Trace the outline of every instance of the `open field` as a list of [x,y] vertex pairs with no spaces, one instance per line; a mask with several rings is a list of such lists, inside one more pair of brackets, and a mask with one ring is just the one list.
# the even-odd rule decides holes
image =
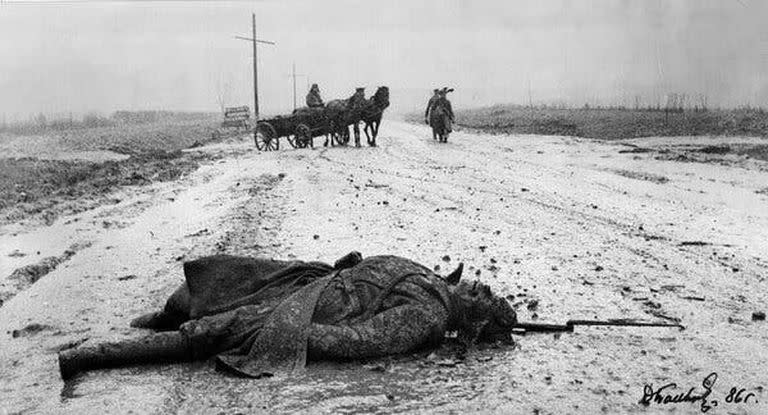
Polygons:
[[121,186],[145,185],[157,181],[173,180],[197,168],[201,159],[200,154],[191,156],[181,151],[186,148],[199,146],[212,140],[217,123],[215,117],[204,115],[193,117],[179,117],[148,122],[121,122],[114,125],[89,128],[56,129],[52,128],[29,130],[35,135],[18,135],[22,130],[0,133],[0,225],[30,218],[50,225],[60,214],[79,212],[110,201],[109,193]]
[[[427,127],[384,120],[377,148],[336,148],[256,152],[249,140],[211,144],[184,151],[221,158],[177,179],[140,187],[117,203],[63,217],[46,227],[0,226],[0,269],[27,284],[0,307],[0,325],[8,332],[0,337],[0,400],[10,412],[57,413],[349,413],[353,412],[462,413],[701,413],[699,403],[640,405],[645,385],[678,384],[677,392],[700,387],[705,376],[718,372],[711,396],[721,405],[708,413],[768,413],[765,370],[768,365],[766,323],[751,316],[766,309],[768,260],[768,161],[694,148],[760,143],[759,138],[728,137],[650,138],[609,141],[569,137],[455,132],[446,144],[434,143]],[[141,336],[145,331],[127,326],[132,317],[160,307],[181,280],[182,261],[216,253],[332,261],[353,249],[368,255],[389,253],[409,257],[443,274],[463,260],[466,278],[477,278],[511,301],[523,321],[563,322],[568,319],[629,318],[680,322],[687,329],[584,327],[572,333],[516,336],[516,347],[482,348],[447,363],[429,352],[364,362],[314,364],[297,377],[253,380],[230,377],[216,371],[212,362],[136,367],[92,372],[64,384],[58,374],[56,351],[74,345]],[[746,404],[724,401],[731,387],[746,388],[758,397]],[[49,272],[40,278],[29,266],[38,264]]]
[[494,133],[556,135],[572,136],[613,140],[618,139],[646,137],[704,136],[708,135],[725,136],[745,136],[768,137],[768,113],[761,110],[720,110],[672,112],[667,113],[662,110],[598,109],[557,109],[536,107],[532,108],[510,105],[500,105],[478,109],[456,111],[456,121],[459,126]]
[[79,154],[83,152],[110,151],[126,154],[131,154],[157,150],[172,151],[203,143],[210,140],[220,121],[218,116],[206,113],[193,117],[162,118],[151,122],[138,122],[130,118],[123,122],[111,121],[106,125],[99,125],[91,127],[77,126],[70,128],[25,126],[0,132],[0,157],[6,158],[17,157],[29,157],[65,159],[73,153]]

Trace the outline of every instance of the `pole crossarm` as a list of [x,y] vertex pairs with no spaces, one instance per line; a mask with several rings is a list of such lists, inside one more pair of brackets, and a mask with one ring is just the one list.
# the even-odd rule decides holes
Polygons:
[[[252,38],[245,37],[239,36],[234,36],[234,38],[242,40],[253,42],[255,40]],[[276,43],[271,41],[256,39],[256,42],[265,44],[276,45]]]

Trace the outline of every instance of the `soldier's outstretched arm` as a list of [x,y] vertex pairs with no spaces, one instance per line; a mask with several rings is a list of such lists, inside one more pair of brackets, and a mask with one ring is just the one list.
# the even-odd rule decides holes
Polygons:
[[428,308],[412,305],[403,305],[386,310],[358,324],[344,325],[333,325],[313,324],[309,335],[309,349],[310,357],[328,359],[377,357],[407,352],[427,343],[441,341],[445,331],[440,314]]

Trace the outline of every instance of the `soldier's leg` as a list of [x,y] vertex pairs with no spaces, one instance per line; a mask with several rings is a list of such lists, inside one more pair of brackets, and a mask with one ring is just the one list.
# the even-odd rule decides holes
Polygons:
[[183,284],[168,299],[162,311],[146,314],[134,319],[130,324],[132,327],[152,329],[158,331],[172,331],[177,330],[181,324],[189,320],[190,304],[190,295],[187,285]]
[[91,370],[143,364],[162,363],[188,361],[193,360],[193,352],[188,340],[178,331],[153,334],[139,339],[98,344],[94,346],[79,347],[59,352],[58,358],[61,376],[65,380],[73,377],[79,373]]

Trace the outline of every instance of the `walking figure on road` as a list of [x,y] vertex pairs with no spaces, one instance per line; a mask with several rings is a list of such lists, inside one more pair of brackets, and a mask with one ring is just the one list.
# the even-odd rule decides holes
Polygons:
[[434,103],[427,108],[428,118],[428,122],[433,131],[433,139],[443,142],[447,142],[448,136],[452,131],[452,124],[454,120],[454,115],[450,101],[447,98],[447,93],[454,91],[446,87],[439,91]]
[[433,91],[433,95],[429,100],[426,107],[424,118],[425,124],[429,125],[430,113],[440,96],[440,89],[434,89]]

